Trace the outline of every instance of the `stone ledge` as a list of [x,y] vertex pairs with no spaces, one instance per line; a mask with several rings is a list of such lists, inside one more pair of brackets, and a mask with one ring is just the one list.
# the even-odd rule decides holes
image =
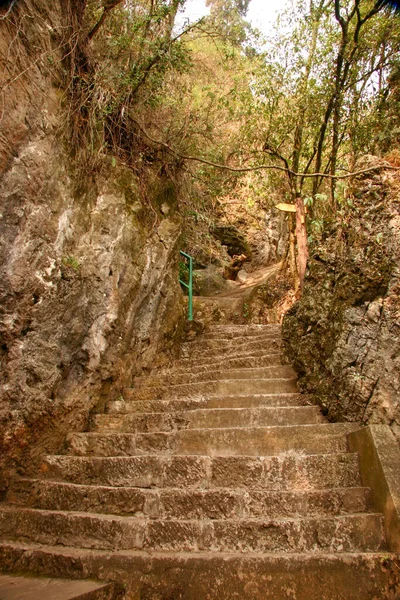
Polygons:
[[114,584],[108,584],[85,580],[74,580],[58,579],[38,578],[27,576],[0,575],[0,596],[1,600],[35,600],[39,599],[44,600],[113,600],[117,598],[115,594]]
[[388,425],[372,425],[352,432],[348,434],[350,452],[358,452],[360,460],[360,471],[363,485],[372,489],[372,501],[375,509],[384,514],[384,522],[386,537],[389,549],[395,552],[400,552],[400,452],[397,442]]
[[47,576],[57,577],[61,573],[71,576],[124,581],[127,587],[127,598],[142,598],[148,600],[174,599],[189,600],[287,600],[292,597],[298,600],[390,600],[398,581],[399,565],[396,556],[386,553],[376,553],[297,554],[263,555],[245,554],[177,553],[117,552],[112,553],[63,547],[50,547],[1,541],[0,546],[0,562],[5,570],[10,566],[24,570],[27,566]]

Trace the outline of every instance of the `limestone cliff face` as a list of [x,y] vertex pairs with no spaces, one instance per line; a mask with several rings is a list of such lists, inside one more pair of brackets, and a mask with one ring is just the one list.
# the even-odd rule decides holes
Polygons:
[[[389,424],[400,440],[400,218],[399,175],[381,171],[358,179],[355,185],[353,199],[354,207],[344,215],[341,228],[336,230],[316,249],[310,261],[303,297],[286,315],[283,325],[287,353],[300,376],[300,384],[304,390],[314,394],[330,419]],[[368,164],[374,165],[372,157]]]
[[66,91],[63,87],[63,36],[67,28],[73,32],[79,17],[75,1],[72,13],[64,0],[48,3],[41,0],[20,0],[6,19],[0,21],[1,71],[5,76],[2,98],[2,118],[0,138],[0,226],[1,230],[0,323],[0,453],[7,466],[4,485],[12,467],[18,465],[27,468],[44,452],[57,451],[67,430],[84,428],[91,409],[110,393],[116,395],[141,371],[165,362],[168,351],[173,351],[182,323],[182,300],[177,278],[178,243],[180,219],[176,209],[178,190],[166,179],[148,172],[147,202],[162,197],[162,211],[147,204],[142,197],[139,175],[105,155],[98,170],[78,180],[65,138],[65,111]]

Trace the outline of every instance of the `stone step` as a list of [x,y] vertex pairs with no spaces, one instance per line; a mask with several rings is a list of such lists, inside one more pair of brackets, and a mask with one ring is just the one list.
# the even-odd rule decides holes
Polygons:
[[228,350],[222,355],[209,356],[206,354],[197,356],[193,358],[189,356],[182,356],[179,360],[179,364],[183,369],[187,367],[192,368],[200,367],[211,365],[211,369],[215,365],[227,363],[227,361],[235,360],[258,359],[262,357],[277,354],[282,358],[282,352],[281,345],[280,345],[269,348],[253,349],[244,350],[240,352],[236,352],[228,353]]
[[276,456],[258,457],[240,456],[169,456],[155,455],[124,457],[84,457],[65,455],[54,455],[46,457],[41,467],[42,475],[53,481],[62,481],[85,485],[97,485],[117,487],[159,488],[208,489],[221,488],[253,490],[286,491],[317,490],[344,487],[357,487],[361,485],[357,454],[348,453],[307,455],[292,453]]
[[0,596],[1,600],[39,600],[115,600],[123,596],[118,593],[114,584],[106,584],[93,581],[84,580],[78,581],[63,579],[36,578],[31,576],[0,575]]
[[289,393],[285,394],[256,395],[242,396],[210,396],[206,398],[186,398],[166,400],[133,401],[117,400],[107,402],[107,414],[121,414],[138,413],[138,414],[151,412],[164,413],[196,410],[199,409],[216,409],[271,407],[307,406],[311,404],[311,397],[297,393]]
[[180,373],[176,374],[172,371],[162,374],[135,378],[133,383],[135,388],[165,386],[184,384],[188,382],[192,383],[197,382],[204,382],[224,380],[249,380],[260,379],[283,378],[296,378],[297,376],[292,367],[285,365],[275,365],[266,367],[258,367],[245,369],[213,370],[198,373],[192,372],[184,374]]
[[237,357],[235,356],[203,363],[199,360],[194,361],[186,360],[182,360],[173,365],[170,369],[161,372],[162,374],[169,373],[176,375],[181,374],[198,374],[215,370],[223,370],[247,368],[259,368],[283,364],[282,352],[273,352],[267,354],[260,351],[259,355],[254,356],[250,355]]
[[243,314],[244,306],[244,295],[237,297],[225,297],[215,296],[209,297],[193,296],[193,309],[196,320],[200,321],[207,327],[213,327],[215,322],[222,324],[246,324]]
[[300,519],[266,519],[183,520],[146,519],[100,514],[34,509],[1,505],[0,510],[0,536],[7,539],[20,538],[48,545],[60,544],[68,546],[109,550],[146,549],[166,551],[261,552],[329,552],[376,551],[385,549],[381,516],[373,513],[361,513],[349,515],[317,517],[304,517]]
[[261,351],[265,354],[280,351],[282,347],[282,342],[280,336],[263,336],[262,338],[250,339],[245,339],[233,342],[232,340],[219,340],[217,339],[183,343],[181,346],[181,357],[188,358],[207,357],[210,361],[210,358],[224,358],[224,356],[237,356],[249,354],[250,352]]
[[238,335],[240,336],[231,335],[226,332],[204,334],[191,341],[183,342],[183,348],[187,347],[191,348],[197,346],[203,348],[212,348],[233,346],[232,345],[233,340],[235,345],[236,346],[240,347],[240,345],[245,343],[266,342],[268,343],[275,340],[281,341],[281,332],[276,330],[271,330],[267,331],[262,331],[249,335]]
[[313,424],[314,425],[210,429],[195,429],[165,432],[137,434],[121,433],[72,433],[67,436],[68,452],[78,456],[92,455],[101,456],[130,456],[149,453],[159,453],[189,455],[233,455],[244,455],[255,456],[274,455],[289,451],[302,452],[308,454],[346,452],[348,448],[347,433],[358,428],[358,424],[344,423]]
[[138,433],[163,432],[171,432],[183,429],[202,428],[226,428],[308,424],[324,422],[324,419],[318,407],[314,406],[305,406],[303,407],[282,407],[272,408],[268,407],[254,408],[224,409],[201,409],[183,412],[169,412],[120,415],[101,414],[93,416],[91,426],[91,431],[100,432],[114,431]]
[[359,487],[318,490],[278,491],[216,488],[205,490],[191,490],[175,488],[157,489],[142,489],[134,487],[119,487],[82,485],[46,480],[21,479],[15,482],[7,495],[7,503],[38,509],[62,511],[78,511],[150,518],[187,520],[194,519],[255,518],[266,518],[270,519],[351,514],[369,511],[371,507],[370,489]]
[[0,544],[0,560],[3,570],[31,570],[51,578],[67,572],[74,577],[88,576],[106,581],[116,577],[126,584],[128,598],[200,600],[208,598],[223,600],[286,600],[290,598],[298,600],[365,600],[369,599],[386,600],[393,598],[398,574],[398,557],[390,553],[317,553],[233,554],[205,552],[201,553],[170,553],[130,551],[115,551],[111,554],[100,551],[4,541]]
[[277,324],[271,324],[269,325],[237,325],[213,326],[202,334],[202,338],[207,339],[235,339],[235,341],[245,338],[245,337],[250,338],[265,335],[281,335],[281,326]]
[[130,401],[140,401],[156,399],[187,397],[193,396],[202,397],[207,397],[211,395],[237,395],[293,393],[297,392],[297,378],[291,378],[248,379],[242,379],[211,381],[206,381],[195,383],[187,382],[180,384],[165,386],[134,388],[129,388],[124,391],[124,397]]

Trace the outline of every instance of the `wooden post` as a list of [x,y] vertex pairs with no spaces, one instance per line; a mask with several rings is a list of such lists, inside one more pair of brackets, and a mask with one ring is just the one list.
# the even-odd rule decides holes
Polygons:
[[[297,296],[300,286],[300,292],[302,291],[304,283],[304,278],[309,255],[306,225],[306,217],[304,203],[300,195],[296,194],[295,204],[280,203],[276,205],[276,208],[284,212],[291,213],[296,213],[295,233],[293,229],[292,215],[290,213],[289,261],[293,275],[295,284],[295,291]],[[295,237],[297,241],[297,269],[296,263],[294,247]]]
[[296,232],[298,256],[298,267],[300,282],[300,290],[303,291],[304,279],[308,257],[309,257],[308,244],[306,226],[306,220],[304,203],[300,195],[297,195],[295,203],[296,207]]
[[289,214],[289,264],[293,282],[295,294],[297,296],[299,289],[299,279],[298,268],[296,262],[295,242],[296,238],[295,231],[294,214]]

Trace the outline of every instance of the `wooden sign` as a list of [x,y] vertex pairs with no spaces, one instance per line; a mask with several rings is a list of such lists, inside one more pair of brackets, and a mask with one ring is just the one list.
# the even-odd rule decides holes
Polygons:
[[285,212],[290,212],[295,213],[296,211],[296,205],[292,204],[282,203],[275,205],[275,208]]

